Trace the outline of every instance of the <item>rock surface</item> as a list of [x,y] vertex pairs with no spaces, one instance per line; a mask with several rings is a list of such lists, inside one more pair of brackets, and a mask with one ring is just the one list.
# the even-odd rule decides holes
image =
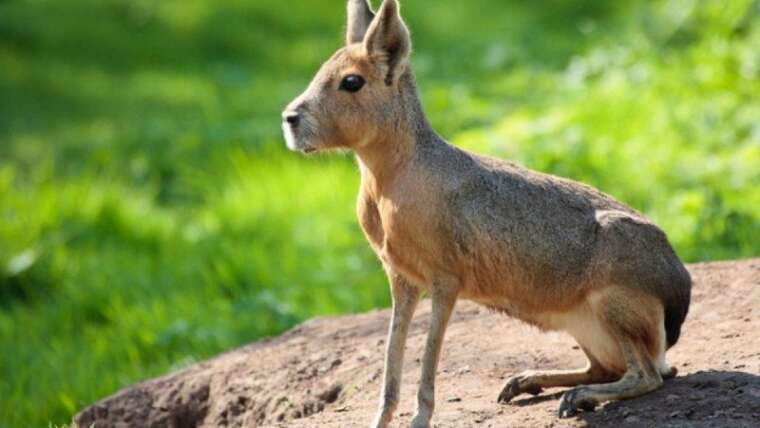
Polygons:
[[[725,427],[760,427],[760,259],[689,265],[694,281],[692,306],[679,343],[667,353],[670,364],[676,366],[680,374],[661,389],[641,398],[613,403],[571,419],[556,419],[560,389],[550,390],[536,397],[522,397],[505,406],[495,401],[507,377],[526,369],[570,368],[584,365],[584,357],[571,338],[559,333],[543,333],[500,314],[492,313],[469,302],[460,302],[448,330],[437,383],[436,427],[605,427],[634,426]],[[135,385],[81,411],[74,420],[82,427],[229,427],[275,426],[300,427],[368,427],[378,402],[388,310],[365,314],[312,320],[276,338],[263,340],[161,378]],[[392,426],[408,426],[414,409],[415,394],[430,305],[423,301],[412,327],[405,362],[401,404]]]

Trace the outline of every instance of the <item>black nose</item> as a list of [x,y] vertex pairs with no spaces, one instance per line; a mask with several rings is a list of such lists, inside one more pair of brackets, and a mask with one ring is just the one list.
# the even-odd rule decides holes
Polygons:
[[283,119],[293,127],[297,126],[300,120],[300,117],[298,113],[294,112],[285,112],[283,115]]

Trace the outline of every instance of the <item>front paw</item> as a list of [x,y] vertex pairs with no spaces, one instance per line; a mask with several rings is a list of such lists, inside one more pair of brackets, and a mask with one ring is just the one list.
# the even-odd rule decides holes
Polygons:
[[587,395],[588,389],[584,387],[579,387],[572,389],[563,394],[559,409],[559,418],[568,418],[577,415],[580,409],[587,411],[593,411],[598,404],[596,400]]
[[528,393],[534,395],[540,394],[543,390],[541,387],[533,383],[529,375],[524,374],[520,374],[509,379],[501,392],[497,400],[498,403],[507,403],[516,396],[522,393]]

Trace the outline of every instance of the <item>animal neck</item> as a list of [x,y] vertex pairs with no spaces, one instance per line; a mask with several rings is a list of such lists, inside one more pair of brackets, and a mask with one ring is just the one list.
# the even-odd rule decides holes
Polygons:
[[390,122],[394,124],[369,141],[354,150],[361,170],[363,183],[372,187],[374,194],[381,194],[389,189],[410,164],[420,147],[441,141],[432,128],[423,110],[414,77],[408,69],[400,79],[399,86],[399,107],[395,111],[395,118]]

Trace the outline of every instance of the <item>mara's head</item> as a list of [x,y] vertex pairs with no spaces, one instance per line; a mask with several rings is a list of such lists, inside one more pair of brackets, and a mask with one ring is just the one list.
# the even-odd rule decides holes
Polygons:
[[348,20],[345,46],[338,50],[320,69],[306,90],[288,105],[283,114],[283,130],[288,148],[305,153],[334,148],[356,149],[376,139],[381,131],[394,128],[403,112],[404,90],[403,77],[407,72],[411,43],[409,33],[399,14],[398,0],[384,0],[376,14],[372,10],[367,0],[348,0]]

